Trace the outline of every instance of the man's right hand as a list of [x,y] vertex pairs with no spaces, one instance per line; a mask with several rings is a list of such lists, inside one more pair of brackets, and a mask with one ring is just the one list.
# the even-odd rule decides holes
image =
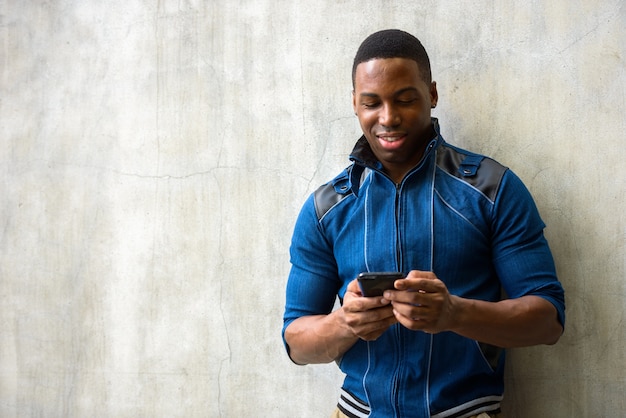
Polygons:
[[390,302],[381,297],[363,297],[356,279],[349,284],[343,300],[343,306],[327,315],[321,315],[303,316],[293,321],[285,331],[285,339],[290,348],[290,356],[296,364],[326,363],[337,360],[359,340],[373,341],[380,337],[387,328],[397,322]]
[[344,318],[346,325],[352,332],[356,336],[366,341],[372,341],[378,338],[392,325],[397,322],[390,302],[382,297],[364,297],[361,292],[356,278],[348,285],[347,290],[344,296],[344,301],[342,309],[344,313]]

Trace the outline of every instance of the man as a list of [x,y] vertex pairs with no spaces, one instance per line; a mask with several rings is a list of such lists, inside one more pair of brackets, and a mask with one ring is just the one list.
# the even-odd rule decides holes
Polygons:
[[[388,30],[371,34],[360,46],[353,63],[353,106],[363,132],[350,155],[352,165],[309,197],[297,220],[290,250],[292,266],[288,281],[283,336],[290,358],[297,364],[336,362],[346,375],[335,417],[451,417],[498,416],[503,393],[504,348],[556,343],[564,329],[564,293],[556,275],[551,253],[543,234],[544,225],[528,190],[511,171],[493,160],[449,145],[440,135],[438,121],[430,115],[438,100],[436,83],[431,80],[429,57],[418,39],[403,31]],[[399,271],[406,275],[380,297],[364,297],[355,278],[360,272]],[[338,295],[342,305],[333,311],[334,301]]]

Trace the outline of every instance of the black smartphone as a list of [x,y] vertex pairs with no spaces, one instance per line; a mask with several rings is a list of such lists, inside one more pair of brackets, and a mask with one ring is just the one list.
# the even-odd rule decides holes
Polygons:
[[385,290],[392,289],[394,288],[394,283],[396,280],[404,278],[404,274],[397,272],[364,272],[359,274],[357,278],[362,294],[368,297],[377,296],[381,296]]

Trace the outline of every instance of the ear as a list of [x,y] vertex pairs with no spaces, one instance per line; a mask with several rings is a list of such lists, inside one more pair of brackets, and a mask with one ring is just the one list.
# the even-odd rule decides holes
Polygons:
[[356,97],[355,92],[356,91],[352,90],[352,102],[353,110],[355,114],[356,116],[357,114],[357,110]]
[[438,100],[438,95],[436,83],[437,82],[433,81],[432,80],[430,88],[431,108],[435,108],[437,106]]

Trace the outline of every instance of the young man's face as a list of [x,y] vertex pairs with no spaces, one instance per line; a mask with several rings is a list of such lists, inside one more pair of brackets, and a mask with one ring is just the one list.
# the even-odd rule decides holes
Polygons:
[[427,144],[431,139],[431,108],[437,104],[436,83],[427,84],[421,76],[417,63],[413,60],[401,58],[391,58],[387,59],[376,59],[361,63],[356,68],[353,98],[353,106],[364,134],[374,153],[383,165],[388,175],[396,182],[401,181],[405,174],[419,163]]

